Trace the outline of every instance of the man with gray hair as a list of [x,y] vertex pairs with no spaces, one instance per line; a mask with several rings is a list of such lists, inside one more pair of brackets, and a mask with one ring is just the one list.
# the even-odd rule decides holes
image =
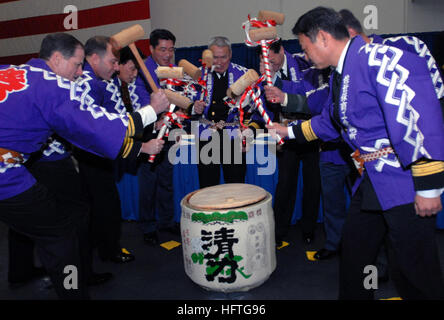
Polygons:
[[[191,112],[199,115],[199,135],[201,140],[199,144],[199,162],[198,167],[200,188],[202,188],[219,184],[220,180],[220,167],[222,164],[224,183],[244,183],[246,171],[245,152],[242,152],[242,159],[236,159],[236,154],[239,155],[239,149],[241,144],[238,136],[231,134],[240,129],[239,114],[238,108],[230,108],[224,101],[227,89],[248,70],[244,67],[231,62],[232,55],[231,44],[228,38],[221,36],[217,36],[210,39],[208,47],[213,52],[213,60],[214,70],[208,74],[207,87],[208,93],[205,100],[201,101],[196,101]],[[218,135],[220,142],[219,154],[215,156],[213,147],[211,148],[212,154],[209,156],[211,161],[203,161],[202,157],[207,155],[202,153],[202,149],[209,151],[209,144],[217,144],[213,139]],[[248,127],[253,128],[259,128],[258,122],[249,121]],[[231,141],[224,149],[223,141]],[[208,135],[210,128],[218,131]],[[229,156],[223,154],[230,151]],[[227,137],[228,133],[231,137]]]

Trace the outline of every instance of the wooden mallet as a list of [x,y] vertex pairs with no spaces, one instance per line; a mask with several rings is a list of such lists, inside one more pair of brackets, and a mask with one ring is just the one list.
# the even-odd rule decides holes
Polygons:
[[135,41],[141,39],[145,34],[145,33],[141,25],[137,24],[123,30],[116,34],[111,37],[114,41],[116,50],[119,50],[127,46],[129,47],[137,61],[142,71],[142,72],[151,88],[153,92],[157,92],[158,88],[151,76],[135,45]]
[[265,10],[260,10],[258,13],[257,19],[261,21],[274,20],[277,25],[281,25],[284,23],[285,19],[285,14],[277,12]]
[[158,66],[155,71],[156,74],[159,79],[166,79],[170,78],[171,79],[179,79],[183,78],[184,73],[184,69],[181,67],[174,67]]
[[[182,67],[174,67],[158,66],[155,72],[159,79],[182,79],[184,75],[184,71]],[[173,91],[169,89],[164,89],[165,93],[170,103],[175,105],[183,109],[187,109],[192,103],[190,99],[184,96],[177,92]]]
[[211,69],[213,64],[213,60],[214,60],[212,51],[208,49],[207,49],[203,51],[202,56],[202,64],[205,65],[206,68]]
[[181,59],[178,64],[179,67],[182,67],[184,72],[190,76],[193,80],[198,81],[201,77],[202,73],[201,70],[191,63],[185,59]]
[[250,69],[228,88],[226,93],[228,97],[233,98],[233,99],[238,97],[242,95],[247,88],[249,86],[250,86],[256,82],[259,78],[259,76],[257,72],[253,69]]
[[[232,98],[236,98],[243,94],[248,87],[251,86],[259,80],[259,76],[254,69],[250,69],[234,83],[231,85],[227,91],[227,96]],[[261,116],[267,125],[272,123],[269,117],[264,108],[259,96],[252,90],[248,93],[251,97]],[[275,136],[279,144],[284,144],[283,139],[278,135]]]
[[[115,50],[119,50],[124,47],[128,46],[132,52],[141,69],[144,76],[153,92],[157,92],[159,89],[150,74],[136,47],[134,42],[142,38],[145,34],[143,27],[137,24],[123,30],[116,34],[111,37],[113,45]],[[165,90],[165,94],[166,94],[170,102],[175,104],[180,107],[185,109],[192,103],[189,99],[169,90]]]
[[[252,41],[261,43],[262,54],[264,62],[264,66],[266,78],[266,82],[268,86],[272,86],[270,65],[268,55],[269,49],[268,51],[267,40],[272,40],[277,38],[277,28],[272,26],[249,30],[249,36]],[[283,24],[285,19],[285,15],[281,13],[271,11],[261,10],[260,9],[257,19],[263,22],[269,20],[273,20],[277,24]]]

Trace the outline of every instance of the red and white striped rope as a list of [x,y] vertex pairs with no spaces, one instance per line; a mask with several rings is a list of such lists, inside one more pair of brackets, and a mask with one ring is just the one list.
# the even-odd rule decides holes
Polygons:
[[256,18],[251,18],[248,14],[248,20],[243,23],[242,27],[245,31],[246,35],[246,38],[245,42],[247,46],[253,47],[259,45],[261,46],[263,59],[264,63],[264,68],[266,79],[266,83],[268,87],[273,85],[271,77],[271,72],[269,58],[269,51],[270,45],[274,42],[278,40],[278,38],[269,40],[252,41],[249,34],[250,27],[262,28],[267,27],[271,27],[276,25],[276,21],[272,20],[261,21]]
[[[272,124],[271,120],[270,119],[263,106],[262,101],[260,98],[260,90],[257,86],[257,90],[256,93],[253,89],[252,97],[256,107],[258,110],[261,116],[264,120],[267,125]],[[284,139],[277,134],[276,133],[276,138],[277,142],[280,146],[284,144]]]
[[266,78],[266,82],[268,86],[273,86],[272,80],[271,77],[271,72],[269,58],[268,56],[269,52],[269,47],[266,41],[267,40],[261,40],[261,44],[262,54],[264,62],[264,69]]
[[202,66],[204,70],[204,74],[201,83],[199,80],[199,82],[201,86],[202,87],[201,92],[200,100],[202,101],[207,95],[207,88],[208,72],[208,68],[203,62]]
[[359,156],[364,162],[368,162],[376,160],[382,157],[386,156],[391,153],[394,153],[393,149],[390,147],[385,147],[374,152],[365,154],[360,154]]

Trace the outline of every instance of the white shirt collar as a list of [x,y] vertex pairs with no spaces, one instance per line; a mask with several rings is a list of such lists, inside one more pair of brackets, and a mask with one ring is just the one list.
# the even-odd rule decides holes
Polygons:
[[287,75],[287,59],[285,53],[284,55],[284,61],[281,68],[274,74],[272,81],[273,84],[275,84],[277,77],[281,78],[282,80],[281,69],[286,77]]
[[284,60],[283,64],[281,68],[281,70],[283,70],[284,75],[287,76],[287,59],[285,53],[284,55]]
[[346,54],[348,50],[348,48],[351,42],[351,38],[347,43],[342,52],[336,68],[336,71],[340,74],[342,74],[344,62],[345,60]]
[[225,76],[227,71],[226,71],[222,74],[217,73],[219,72],[215,72],[218,78],[219,79],[224,76]]

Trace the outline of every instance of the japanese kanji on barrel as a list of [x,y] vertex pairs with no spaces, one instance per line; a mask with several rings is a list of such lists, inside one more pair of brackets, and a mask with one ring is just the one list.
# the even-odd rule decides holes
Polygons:
[[198,190],[187,195],[181,201],[182,214],[181,219],[182,244],[184,257],[185,272],[194,282],[206,289],[214,291],[231,292],[247,291],[260,285],[267,280],[276,267],[274,221],[272,206],[272,196],[262,188],[254,185],[233,183],[214,186]]

